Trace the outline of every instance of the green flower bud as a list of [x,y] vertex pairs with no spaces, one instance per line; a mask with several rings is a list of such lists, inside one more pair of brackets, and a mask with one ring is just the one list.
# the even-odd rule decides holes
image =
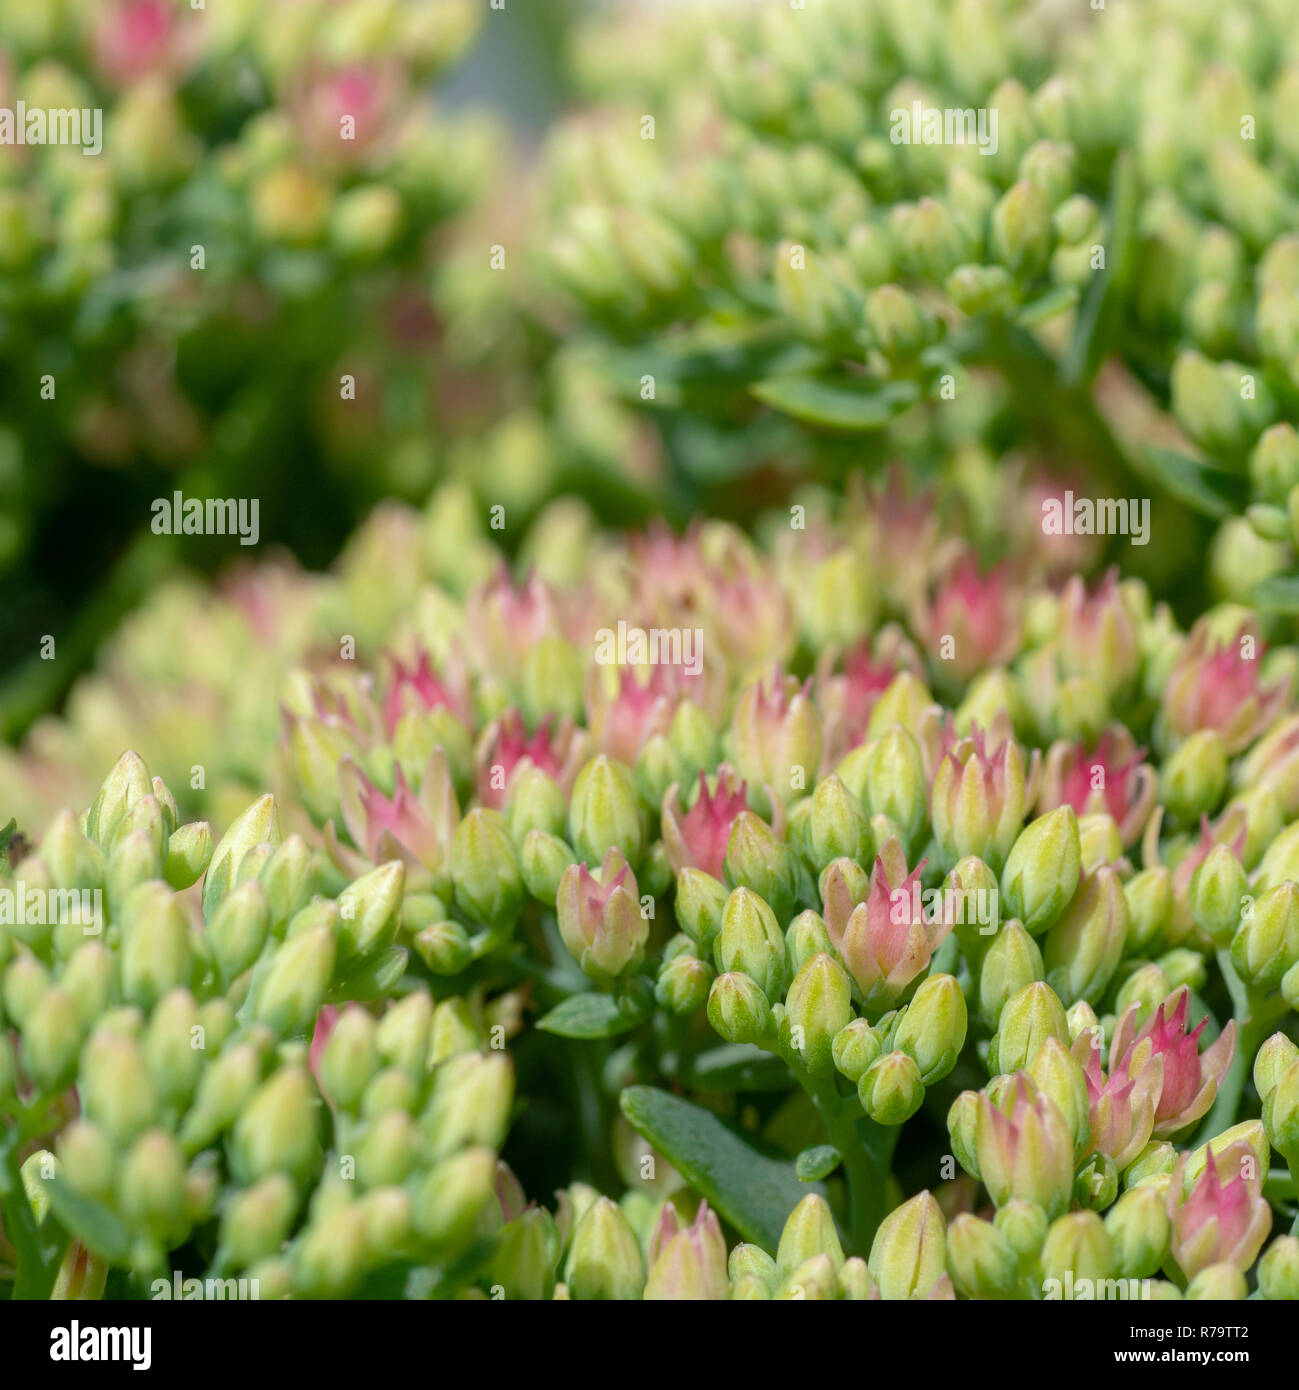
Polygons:
[[456,975],[466,968],[473,959],[473,947],[467,931],[460,924],[450,920],[442,920],[430,923],[415,934],[412,941],[416,953],[433,974],[445,976]]
[[1048,1037],[1037,1050],[1027,1071],[1040,1091],[1054,1101],[1070,1128],[1074,1141],[1075,1154],[1080,1155],[1087,1149],[1091,1136],[1088,1087],[1081,1065],[1073,1056],[1065,1042],[1055,1037]]
[[1001,881],[1006,913],[1021,920],[1031,935],[1038,936],[1052,926],[1073,898],[1078,886],[1081,869],[1081,850],[1077,818],[1071,806],[1063,806],[1036,819],[1019,835],[1007,858]]
[[506,1298],[538,1300],[548,1299],[553,1295],[560,1240],[554,1218],[544,1208],[532,1207],[504,1227],[489,1272],[489,1283],[502,1287]]
[[298,1196],[293,1183],[282,1173],[273,1173],[250,1187],[236,1194],[223,1215],[220,1231],[220,1245],[230,1266],[235,1269],[244,1269],[277,1252],[286,1238],[298,1207]]
[[45,990],[27,1014],[22,1031],[22,1047],[25,1069],[39,1090],[46,1093],[56,1092],[71,1081],[76,1069],[76,1062],[82,1034],[82,1023],[74,997],[56,985]]
[[1212,814],[1219,804],[1227,786],[1227,754],[1221,735],[1214,729],[1196,731],[1179,745],[1164,763],[1160,773],[1160,788],[1162,801],[1170,813],[1186,824],[1197,824],[1202,815]]
[[866,301],[865,314],[866,324],[877,348],[891,363],[915,358],[932,338],[932,323],[916,299],[908,292],[895,284],[885,284],[872,291]]
[[989,1027],[995,1027],[1008,1000],[1032,984],[1044,980],[1045,970],[1040,949],[1020,922],[1013,920],[1004,924],[991,940],[979,969],[979,1013]]
[[355,1112],[370,1081],[379,1067],[377,1025],[368,1011],[353,1005],[340,1014],[321,1054],[318,1073],[321,1086],[328,1098],[343,1111]]
[[960,1093],[950,1107],[947,1116],[947,1125],[953,1148],[953,1154],[964,1169],[975,1178],[979,1177],[976,1142],[979,1105],[979,1094],[968,1090]]
[[119,955],[122,992],[126,1000],[147,1008],[176,986],[188,983],[193,965],[193,958],[185,915],[177,896],[161,882],[145,883],[132,892],[123,909],[122,944]]
[[919,1066],[913,1057],[902,1051],[886,1053],[872,1063],[858,1083],[858,1096],[863,1108],[876,1123],[883,1125],[900,1125],[916,1113],[924,1099],[924,1084]]
[[311,852],[301,836],[294,834],[286,838],[267,860],[258,880],[265,892],[269,918],[272,923],[287,921],[306,904],[307,881],[311,868]]
[[1014,283],[1011,275],[1003,266],[995,265],[964,264],[955,268],[943,283],[946,294],[961,312],[971,316],[978,316],[1005,311],[1013,301]]
[[1173,908],[1172,876],[1168,869],[1161,865],[1139,872],[1123,886],[1128,908],[1128,941],[1125,949],[1128,954],[1141,954],[1156,944],[1171,923]]
[[1164,970],[1157,964],[1152,962],[1139,967],[1129,975],[1115,996],[1114,1013],[1120,1017],[1133,1002],[1138,1005],[1137,1026],[1143,1025],[1156,1009],[1169,995],[1173,989]]
[[825,920],[816,912],[809,909],[797,915],[786,930],[786,943],[790,972],[795,974],[815,955],[821,953],[833,956],[833,949]]
[[911,845],[923,830],[928,817],[928,784],[919,748],[913,735],[899,725],[894,725],[870,746],[866,764],[863,798],[873,814],[885,815],[899,826],[906,844]]
[[391,1003],[379,1023],[375,1039],[380,1055],[385,1063],[406,1069],[417,1077],[423,1076],[429,1051],[433,1014],[432,999],[425,990],[415,990],[398,1001]]
[[1047,980],[1062,998],[1070,1003],[1083,999],[1094,1005],[1099,1002],[1121,960],[1128,930],[1127,908],[1118,874],[1111,866],[1101,866],[1086,877],[1061,918],[1048,934],[1044,954]]
[[714,977],[714,972],[709,964],[688,953],[682,953],[664,962],[657,979],[655,997],[660,1007],[674,1014],[683,1015],[693,1014],[706,1003]]
[[[354,881],[338,898],[338,955],[341,962],[352,962],[372,958],[392,945],[397,935],[407,871],[403,862],[396,860],[373,869]],[[513,905],[508,920],[512,920],[521,899],[521,889],[512,849],[507,847],[506,854],[493,859],[501,865],[502,884],[498,890],[500,897],[512,896]],[[460,874],[464,874],[476,884],[477,876],[457,855],[457,848],[452,848],[452,871],[456,878],[457,901],[475,916],[483,901],[471,888],[462,889]],[[462,843],[461,836],[474,812],[457,829],[455,843],[480,873],[479,855],[487,853],[470,830]],[[467,906],[467,899],[475,903],[474,907]]]
[[1268,1092],[1276,1086],[1284,1072],[1288,1070],[1291,1064],[1299,1060],[1299,1048],[1281,1031],[1270,1036],[1257,1051],[1253,1065],[1253,1081],[1260,1097],[1265,1098]]
[[1115,1255],[1109,1234],[1101,1217],[1093,1211],[1080,1211],[1061,1216],[1050,1225],[1041,1249],[1041,1270],[1044,1285],[1052,1280],[1066,1288],[1071,1281],[1074,1288],[1084,1279],[1094,1284],[1114,1277]]
[[182,1124],[180,1136],[187,1151],[195,1152],[207,1146],[235,1120],[260,1080],[262,1063],[257,1049],[248,1042],[225,1049],[208,1065],[200,1078],[194,1103]]
[[565,1280],[574,1299],[635,1300],[641,1297],[645,1276],[640,1248],[635,1235],[620,1207],[608,1198],[599,1196],[587,1210],[575,1228],[565,1268]]
[[731,897],[724,885],[701,870],[686,868],[678,875],[675,908],[677,922],[695,943],[700,951],[711,951],[722,925],[723,916]]
[[[449,1058],[463,1053],[480,1051],[487,1046],[488,1037],[480,1023],[470,1000],[464,997],[452,997],[442,1001],[434,1008],[429,1032],[428,1065],[436,1066]],[[407,1069],[417,1081],[422,1077],[423,1069],[412,1055]]]
[[158,1107],[158,1097],[141,1049],[133,1039],[107,1032],[101,1025],[88,1042],[82,1054],[78,1078],[78,1090],[84,1115],[99,1125],[116,1145],[125,1145],[154,1123]]
[[[522,903],[523,884],[513,845],[504,818],[497,812],[478,807],[466,815],[456,830],[451,851],[451,871],[457,904],[474,920],[494,928],[508,927],[516,920]],[[395,902],[399,908],[400,893],[398,889]]]
[[507,1128],[514,1091],[513,1072],[509,1058],[499,1052],[465,1053],[448,1059],[436,1069],[431,1097],[420,1122],[427,1137],[431,1157],[437,1159],[466,1146],[497,1147],[503,1139]]
[[1123,1194],[1105,1216],[1104,1223],[1111,1240],[1114,1256],[1114,1267],[1118,1277],[1144,1279],[1154,1275],[1167,1258],[1171,1236],[1171,1225],[1164,1197],[1151,1186],[1133,1186]]
[[844,1254],[832,1214],[825,1200],[814,1192],[801,1199],[791,1212],[782,1230],[775,1263],[775,1278],[783,1283],[806,1262],[819,1256],[828,1257],[834,1272],[844,1264]]
[[117,1158],[113,1145],[102,1128],[84,1119],[71,1121],[58,1137],[58,1149],[62,1175],[78,1193],[93,1199],[103,1201],[111,1198],[114,1190]]
[[1170,989],[1174,990],[1183,985],[1197,992],[1202,989],[1207,978],[1205,958],[1199,951],[1179,948],[1164,953],[1156,962],[1168,978]]
[[1237,972],[1243,980],[1259,989],[1269,989],[1280,983],[1287,971],[1299,961],[1299,884],[1285,881],[1263,892],[1242,920],[1231,941],[1231,957]]
[[1026,987],[1007,1001],[999,1017],[997,1031],[991,1042],[988,1059],[990,1072],[1009,1074],[1025,1069],[1032,1063],[1040,1047],[1050,1038],[1055,1038],[1067,1047],[1069,1043],[1068,1024],[1063,1004],[1048,984],[1037,982]]
[[241,880],[240,872],[246,857],[256,846],[268,843],[273,850],[280,845],[282,838],[274,796],[265,795],[252,805],[232,824],[215,849],[204,881],[203,896],[203,918],[209,921],[221,901]]
[[171,992],[156,1006],[149,1020],[144,1037],[144,1049],[146,1061],[160,1096],[168,1102],[179,1106],[188,1102],[203,1070],[208,1043],[194,998],[187,990],[179,989]]
[[738,972],[721,973],[714,981],[708,996],[707,1015],[712,1028],[726,1041],[734,1044],[762,1042],[768,1035],[772,1025],[772,1011],[767,997],[760,987],[746,974]]
[[815,1077],[829,1076],[834,1072],[833,1041],[852,1019],[851,982],[842,967],[827,954],[819,954],[812,957],[802,968],[790,986],[779,1031],[783,1050],[799,1057],[810,1074]]
[[617,848],[634,871],[645,849],[645,831],[633,778],[625,767],[602,754],[588,762],[579,773],[574,784],[569,805],[569,838],[578,858],[589,863],[601,862],[608,848]]
[[538,767],[529,765],[522,767],[511,783],[505,821],[515,844],[521,846],[529,831],[535,829],[551,835],[560,836],[564,829],[567,809],[563,793],[553,779]]
[[832,1043],[832,1058],[836,1069],[856,1085],[882,1051],[882,1044],[878,1034],[865,1019],[853,1020],[836,1034]]
[[181,826],[169,836],[162,874],[172,889],[180,891],[192,886],[205,871],[212,857],[214,842],[211,826],[206,822],[196,822]]
[[1085,1033],[1090,1037],[1098,1037],[1100,1033],[1100,1022],[1094,1010],[1086,1001],[1080,1001],[1068,1010],[1066,1016],[1068,1024],[1070,1043],[1076,1042],[1079,1036]]
[[1256,443],[1249,459],[1249,471],[1254,494],[1262,499],[1279,507],[1284,507],[1293,488],[1299,484],[1299,433],[1290,423],[1279,423],[1265,430]]
[[207,926],[206,937],[222,983],[227,985],[251,966],[260,954],[269,930],[270,916],[264,888],[258,880],[252,880],[242,884],[222,900]]
[[118,1181],[118,1197],[122,1214],[131,1225],[144,1231],[164,1245],[175,1244],[183,1238],[187,1230],[184,1157],[175,1138],[165,1130],[153,1129],[139,1137],[125,1156]]
[[268,971],[256,994],[255,1018],[281,1037],[304,1033],[310,1029],[323,1000],[333,974],[337,949],[329,929],[322,926],[288,938],[274,954]]
[[1241,920],[1242,899],[1248,890],[1246,877],[1238,859],[1227,845],[1220,844],[1212,848],[1192,876],[1188,899],[1192,917],[1219,950],[1228,946]]
[[577,861],[573,852],[560,837],[533,828],[523,838],[520,857],[523,881],[534,898],[549,906],[555,905],[559,884],[565,871]]
[[875,1236],[868,1261],[869,1270],[879,1287],[881,1297],[887,1301],[925,1298],[946,1271],[947,1260],[945,1223],[939,1205],[928,1191],[924,1191],[895,1209],[882,1223]]
[[87,814],[86,835],[106,850],[111,846],[117,827],[130,808],[141,798],[151,794],[152,786],[147,766],[137,753],[126,751],[120,758],[101,786]]
[[1081,1207],[1097,1212],[1102,1211],[1114,1202],[1119,1188],[1118,1173],[1113,1160],[1107,1155],[1093,1152],[1075,1174],[1074,1197]]
[[363,1094],[361,1102],[361,1117],[368,1120],[393,1109],[399,1109],[414,1113],[420,1098],[420,1089],[414,1078],[407,1072],[397,1068],[385,1068],[374,1075]]
[[[303,1066],[284,1065],[257,1088],[239,1113],[231,1135],[230,1158],[232,1171],[240,1182],[248,1186],[273,1172],[282,1172],[298,1183],[305,1183],[320,1167],[322,1152],[317,1130],[319,1099],[309,1073]],[[200,1087],[199,1105],[204,1100]]]
[[724,866],[727,882],[733,887],[751,889],[766,901],[779,919],[786,918],[793,909],[798,883],[796,866],[788,847],[776,837],[769,826],[752,812],[742,811],[732,824]]
[[156,849],[145,832],[136,832],[116,839],[109,855],[105,872],[105,891],[111,915],[115,920],[133,891],[141,885],[162,876],[163,867]]
[[999,1207],[994,1217],[994,1225],[999,1232],[1004,1235],[1023,1263],[1031,1262],[1035,1264],[1048,1230],[1049,1219],[1045,1210],[1035,1203],[1016,1198]]
[[1299,1301],[1299,1238],[1287,1234],[1276,1238],[1262,1255],[1257,1268],[1258,1286],[1263,1298],[1269,1301]]
[[916,1060],[923,1085],[928,1086],[945,1077],[955,1065],[966,1038],[968,1019],[964,996],[955,977],[941,974],[931,976],[923,982],[906,1008],[894,1040],[895,1046]]
[[1156,1180],[1173,1172],[1179,1159],[1179,1153],[1173,1146],[1165,1141],[1154,1141],[1148,1145],[1124,1171],[1125,1187],[1132,1189],[1148,1180]]
[[1245,1274],[1232,1263],[1223,1262],[1208,1266],[1197,1273],[1186,1289],[1185,1298],[1190,1301],[1241,1301],[1249,1295]]
[[990,1222],[962,1213],[954,1218],[946,1232],[948,1268],[958,1293],[968,1298],[981,1299],[1007,1298],[1013,1296],[1019,1284],[1019,1256],[1005,1236]]
[[[865,809],[836,775],[821,779],[813,793],[808,829],[808,844],[812,866],[818,873],[836,858],[845,857],[861,860],[870,858],[870,834]],[[736,835],[732,829],[732,843]]]
[[715,962],[719,972],[739,971],[748,975],[759,987],[768,999],[779,999],[784,992],[786,977],[785,942],[773,912],[764,900],[748,888],[737,888],[728,898],[714,949]]
[[776,1298],[785,1301],[800,1300],[816,1301],[831,1300],[838,1298],[838,1285],[833,1262],[828,1255],[819,1255],[809,1258],[793,1270],[777,1291]]
[[392,1110],[378,1116],[368,1124],[358,1141],[356,1152],[356,1178],[363,1188],[370,1189],[399,1184],[414,1170],[420,1155],[421,1139],[419,1130],[413,1119],[404,1111]]
[[1023,180],[1010,188],[993,209],[990,226],[990,250],[994,258],[1009,269],[1022,281],[1034,279],[1045,269],[1052,249],[1053,233],[1050,201],[1036,183]]
[[1267,1136],[1280,1153],[1290,1162],[1299,1157],[1299,1061],[1293,1061],[1283,1070],[1263,1096],[1262,1117]]

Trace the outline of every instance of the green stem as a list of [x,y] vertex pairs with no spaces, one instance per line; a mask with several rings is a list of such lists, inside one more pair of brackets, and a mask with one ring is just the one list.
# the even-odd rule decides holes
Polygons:
[[[839,1096],[833,1078],[815,1080],[798,1068],[799,1079],[820,1113],[830,1141],[841,1155],[848,1196],[848,1237],[850,1252],[864,1257],[868,1253],[876,1231],[886,1212],[884,1185],[889,1157],[896,1136],[887,1133],[867,1117],[856,1115],[856,1103]],[[860,1128],[863,1124],[877,1131],[874,1144],[866,1144]]]

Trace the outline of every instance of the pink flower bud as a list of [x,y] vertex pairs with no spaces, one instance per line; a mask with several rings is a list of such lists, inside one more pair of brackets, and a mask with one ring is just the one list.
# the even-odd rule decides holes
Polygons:
[[397,655],[390,657],[391,677],[384,705],[384,723],[390,738],[404,713],[445,708],[463,723],[470,724],[471,716],[467,678],[460,662],[449,663],[444,677],[433,671],[428,652],[421,648],[409,666]]
[[817,776],[821,760],[822,734],[819,718],[809,698],[810,682],[801,685],[793,676],[783,675],[777,666],[768,679],[754,683],[741,693],[730,728],[736,765],[745,779],[770,788],[774,796],[785,803],[810,790]]
[[399,764],[395,766],[394,791],[390,797],[378,790],[352,758],[344,757],[339,768],[340,798],[344,822],[354,843],[364,852],[365,860],[339,846],[329,827],[325,839],[332,856],[345,871],[356,873],[372,865],[399,859],[406,864],[410,882],[426,886],[433,871],[441,869],[459,817],[442,750],[434,750],[417,794],[411,789]]
[[1224,644],[1215,644],[1208,622],[1202,619],[1191,631],[1164,688],[1162,715],[1171,731],[1181,739],[1201,729],[1214,729],[1221,735],[1228,755],[1240,753],[1273,722],[1288,700],[1289,682],[1285,678],[1268,687],[1261,684],[1260,667],[1265,647],[1247,625],[1242,625],[1234,639]]
[[1114,819],[1125,847],[1135,843],[1145,826],[1157,794],[1157,779],[1154,768],[1144,761],[1145,750],[1137,747],[1129,731],[1123,725],[1107,728],[1091,751],[1082,743],[1057,742],[1048,750],[1043,769],[1042,788],[1037,807],[1040,813],[1070,804],[1078,815],[1106,813]]
[[641,962],[649,932],[649,921],[642,916],[635,876],[623,856],[613,848],[607,851],[597,879],[583,863],[571,865],[561,878],[557,897],[558,925],[564,942],[586,972],[599,982],[607,983]]
[[676,782],[670,786],[663,800],[661,818],[664,847],[675,874],[693,866],[721,881],[732,827],[737,816],[747,809],[746,786],[727,764],[718,768],[715,791],[710,791],[707,777],[701,770],[699,793],[689,810],[681,815]]
[[1257,1157],[1246,1142],[1232,1143],[1217,1155],[1209,1154],[1204,1170],[1187,1194],[1184,1190],[1184,1174],[1190,1155],[1183,1154],[1168,1190],[1168,1209],[1173,1228],[1171,1246],[1173,1258],[1188,1280],[1210,1265],[1227,1262],[1243,1272],[1252,1265],[1273,1223],[1270,1205],[1262,1194]]
[[184,42],[184,35],[177,21],[175,5],[167,0],[121,0],[105,7],[93,30],[92,43],[95,68],[106,83],[115,87],[126,87],[147,74],[159,72],[177,75],[184,65],[184,55],[193,45]]
[[533,734],[528,735],[519,710],[511,708],[489,726],[481,743],[479,757],[478,795],[483,805],[498,810],[506,804],[512,782],[526,766],[536,767],[547,775],[567,794],[590,752],[585,739],[568,718],[555,723],[553,717],[546,717]]
[[1057,656],[1062,673],[1067,676],[1082,676],[1094,682],[1108,696],[1131,686],[1140,668],[1141,652],[1136,625],[1123,600],[1119,587],[1117,570],[1110,569],[1092,593],[1088,594],[1084,581],[1075,575],[1066,584],[1059,602]]
[[[982,575],[972,554],[966,553],[959,557],[916,616],[916,627],[930,649],[940,657],[939,668],[950,671],[958,681],[965,681],[986,666],[997,665],[1009,659],[1018,649],[1020,634],[1018,592],[1012,587],[1008,568],[1003,564]],[[951,639],[950,653],[944,639]]]

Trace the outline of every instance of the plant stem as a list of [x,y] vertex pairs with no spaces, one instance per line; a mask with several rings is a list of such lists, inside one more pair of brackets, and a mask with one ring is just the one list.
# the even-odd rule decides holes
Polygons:
[[[848,1236],[851,1253],[864,1256],[868,1253],[877,1228],[885,1213],[884,1183],[888,1162],[880,1162],[891,1151],[894,1135],[886,1134],[870,1120],[854,1115],[855,1104],[839,1096],[833,1078],[817,1080],[801,1074],[799,1078],[821,1115],[831,1142],[841,1155],[848,1194]],[[870,1125],[879,1132],[877,1145],[866,1145],[859,1129],[860,1124]]]

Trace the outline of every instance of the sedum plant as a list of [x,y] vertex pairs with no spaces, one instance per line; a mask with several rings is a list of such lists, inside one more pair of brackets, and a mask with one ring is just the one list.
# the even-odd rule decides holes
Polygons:
[[[1184,631],[1138,580],[1060,581],[1046,552],[992,572],[946,540],[930,502],[863,488],[845,506],[814,496],[768,518],[760,545],[727,523],[614,535],[558,504],[520,542],[528,568],[513,576],[485,539],[430,545],[405,594],[371,578],[322,582],[321,629],[366,640],[282,678],[272,794],[256,800],[215,844],[133,754],[122,758],[86,811],[9,833],[0,930],[5,1056],[3,1219],[15,1292],[150,1292],[160,1280],[256,1276],[265,1296],[668,1297],[1082,1297],[1131,1279],[1163,1298],[1293,1297],[1299,954],[1293,648],[1268,646],[1255,614],[1222,604]],[[102,931],[85,932],[71,889],[101,890]]]

